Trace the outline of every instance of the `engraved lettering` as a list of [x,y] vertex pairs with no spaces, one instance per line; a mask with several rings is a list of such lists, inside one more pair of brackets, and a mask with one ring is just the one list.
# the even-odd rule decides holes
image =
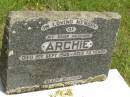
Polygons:
[[[97,50],[89,50],[79,51],[65,52],[52,53],[42,54],[27,55],[21,55],[19,58],[19,60],[23,61],[30,60],[35,60],[44,59],[57,58],[70,57],[75,56],[79,56],[94,55],[100,55],[108,53],[107,52],[107,50],[105,49],[101,49]],[[38,57],[39,56],[41,57]]]
[[66,41],[56,41],[46,42],[41,45],[41,49],[45,52],[55,51],[59,51],[72,50],[77,50],[88,49],[92,47],[93,46],[93,42],[90,40],[68,40]]
[[[54,20],[56,21],[49,22],[46,24],[42,25],[41,29],[42,31],[46,31],[47,30],[58,26],[67,25],[73,24],[78,25],[86,26],[95,30],[98,29],[98,25],[94,23],[91,21],[89,21],[85,19],[66,19],[62,20]],[[69,31],[74,31],[72,29],[70,30],[69,28]]]

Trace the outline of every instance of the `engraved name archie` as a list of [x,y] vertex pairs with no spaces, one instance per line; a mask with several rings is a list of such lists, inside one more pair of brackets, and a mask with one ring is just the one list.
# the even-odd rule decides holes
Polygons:
[[93,42],[90,40],[72,40],[68,41],[69,40],[65,41],[51,41],[43,43],[41,47],[44,52],[55,51],[59,51],[72,50],[76,50],[89,49],[91,46],[92,48]]

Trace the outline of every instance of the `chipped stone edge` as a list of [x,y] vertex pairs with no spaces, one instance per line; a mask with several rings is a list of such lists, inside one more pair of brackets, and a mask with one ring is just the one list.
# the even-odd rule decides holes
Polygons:
[[34,20],[41,18],[49,18],[51,21],[59,19],[67,19],[68,17],[71,18],[78,18],[76,17],[84,19],[88,18],[86,19],[92,21],[96,18],[102,18],[107,20],[116,19],[120,19],[121,17],[118,13],[114,12],[96,12],[80,11],[12,11],[10,12],[8,17],[10,18],[10,25],[13,25],[15,22],[20,21],[27,21],[25,22],[29,21]]
[[95,77],[90,77],[87,79],[72,81],[68,81],[60,83],[51,84],[47,85],[39,85],[29,86],[17,88],[8,90],[7,88],[6,93],[7,94],[9,94],[7,95],[12,94],[16,94],[28,92],[41,90],[45,90],[57,88],[69,86],[82,84],[98,81],[102,81],[106,79],[108,77],[104,74],[100,74],[102,75],[93,76]]

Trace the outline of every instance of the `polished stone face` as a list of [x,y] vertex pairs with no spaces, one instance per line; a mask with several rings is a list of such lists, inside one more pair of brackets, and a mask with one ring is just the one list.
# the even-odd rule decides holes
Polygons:
[[[110,13],[88,12],[11,12],[8,19],[3,41],[2,58],[3,58],[2,63],[3,61],[2,68],[2,77],[5,87],[7,94],[16,93],[31,91],[42,89],[46,89],[58,87],[70,85],[74,84],[85,83],[92,81],[99,80],[104,80],[108,73],[111,61],[112,50],[115,44],[116,37],[116,33],[118,29],[120,16],[115,13]],[[67,82],[72,82],[68,84]]]

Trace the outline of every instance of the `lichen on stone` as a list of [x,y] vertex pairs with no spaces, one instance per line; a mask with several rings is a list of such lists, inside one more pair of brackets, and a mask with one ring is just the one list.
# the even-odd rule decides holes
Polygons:
[[51,97],[72,97],[73,96],[72,89],[71,88],[67,88],[62,90],[57,90],[54,94],[48,95]]
[[106,79],[106,75],[102,74],[97,76],[91,77],[90,77],[87,79],[79,80],[69,81],[58,83],[51,84],[45,85],[36,85],[32,86],[24,87],[13,89],[7,90],[7,92],[5,93],[10,94],[15,94],[27,92],[31,91],[35,91],[43,89],[50,89],[62,87],[70,86],[75,85],[88,83],[97,81],[101,81]]

